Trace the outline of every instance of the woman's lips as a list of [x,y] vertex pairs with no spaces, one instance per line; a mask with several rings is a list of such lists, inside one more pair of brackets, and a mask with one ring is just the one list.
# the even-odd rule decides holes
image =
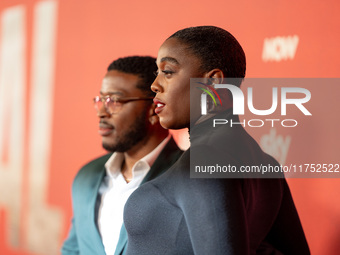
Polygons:
[[99,135],[103,136],[107,136],[111,134],[113,132],[114,128],[112,125],[105,123],[100,123],[99,125],[99,129],[98,131]]
[[153,101],[156,106],[155,111],[156,114],[158,114],[162,111],[165,106],[165,104],[159,100],[158,99],[154,99]]

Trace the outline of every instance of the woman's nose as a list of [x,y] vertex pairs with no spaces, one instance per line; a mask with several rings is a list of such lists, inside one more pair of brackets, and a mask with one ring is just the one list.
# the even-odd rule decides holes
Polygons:
[[151,86],[151,90],[156,93],[161,92],[163,92],[163,88],[159,83],[159,77],[156,77],[156,78],[152,84]]

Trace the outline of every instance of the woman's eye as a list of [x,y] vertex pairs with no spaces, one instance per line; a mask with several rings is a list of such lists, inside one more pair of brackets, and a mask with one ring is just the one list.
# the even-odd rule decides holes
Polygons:
[[167,70],[162,70],[162,73],[164,73],[164,75],[168,76],[174,73],[173,71]]

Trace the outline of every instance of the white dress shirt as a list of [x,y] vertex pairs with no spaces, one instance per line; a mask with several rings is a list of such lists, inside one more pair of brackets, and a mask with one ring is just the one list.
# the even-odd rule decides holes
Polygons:
[[98,213],[98,225],[99,229],[105,249],[106,255],[113,255],[115,251],[119,238],[120,232],[123,222],[123,212],[125,204],[130,195],[137,189],[160,153],[172,136],[170,135],[162,141],[154,150],[135,163],[132,169],[132,180],[127,183],[121,172],[121,167],[124,160],[124,153],[114,152],[105,165],[107,175],[101,185],[99,191],[101,195],[101,201]]

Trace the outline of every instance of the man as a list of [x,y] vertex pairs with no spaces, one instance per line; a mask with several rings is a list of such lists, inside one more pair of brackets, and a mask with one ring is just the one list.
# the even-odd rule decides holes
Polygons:
[[125,203],[132,192],[140,185],[156,177],[166,171],[180,156],[181,152],[167,131],[160,126],[158,117],[154,112],[155,106],[152,101],[154,93],[150,90],[150,86],[154,79],[154,73],[157,69],[154,58],[134,56],[119,59],[110,64],[102,83],[100,95],[94,98],[94,103],[99,119],[99,133],[102,137],[103,146],[109,153],[88,163],[80,170],[75,178],[72,188],[73,210],[74,215],[70,232],[62,248],[62,254],[123,254],[127,241],[127,236],[123,221],[123,211]]

